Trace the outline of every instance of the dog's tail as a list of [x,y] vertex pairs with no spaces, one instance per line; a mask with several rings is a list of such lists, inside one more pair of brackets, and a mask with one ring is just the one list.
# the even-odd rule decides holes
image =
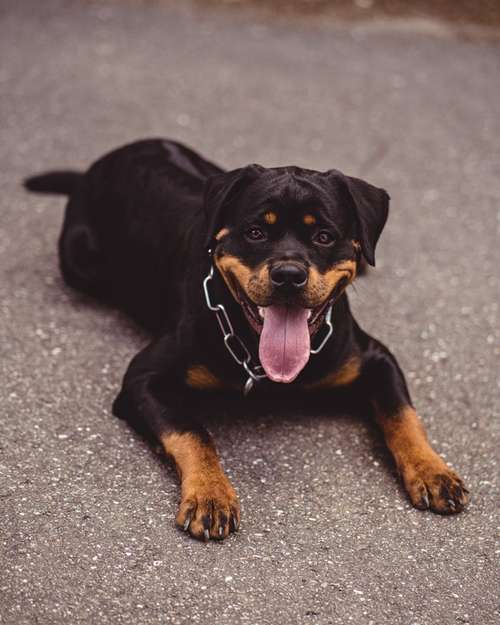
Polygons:
[[57,194],[70,195],[74,190],[84,174],[74,171],[53,171],[30,177],[23,181],[24,186],[27,190],[38,193]]

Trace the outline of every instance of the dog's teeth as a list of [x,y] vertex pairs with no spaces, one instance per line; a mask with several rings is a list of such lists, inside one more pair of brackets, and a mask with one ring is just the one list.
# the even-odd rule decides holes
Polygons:
[[264,319],[265,313],[265,308],[263,307],[258,307],[259,314],[262,319]]
[[312,312],[313,311],[309,310],[307,315],[307,319],[310,319],[312,314]]

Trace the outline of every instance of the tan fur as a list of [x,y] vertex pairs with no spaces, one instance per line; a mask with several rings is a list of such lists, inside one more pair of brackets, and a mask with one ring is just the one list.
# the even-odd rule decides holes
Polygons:
[[339,281],[343,278],[347,279],[346,286],[354,280],[356,273],[356,262],[353,260],[346,260],[339,263],[325,273],[320,273],[315,267],[311,267],[309,271],[309,279],[306,288],[306,297],[309,301],[312,307],[319,305],[326,299],[333,290]]
[[[216,254],[215,262],[233,296],[238,300],[237,286],[242,289],[255,304],[264,306],[268,305],[268,301],[271,294],[271,285],[269,277],[269,268],[265,262],[254,270],[245,265],[242,260],[235,256],[224,254]],[[356,274],[356,264],[354,260],[346,260],[339,263],[323,274],[318,271],[314,266],[309,269],[309,279],[303,294],[303,303],[305,307],[313,308],[322,304],[331,293],[338,282],[343,278],[347,278],[346,286],[353,281]]]
[[310,214],[305,214],[303,218],[303,221],[305,225],[312,225],[316,223],[316,217]]
[[240,286],[244,288],[249,282],[251,275],[251,270],[238,258],[234,256],[225,254],[221,256],[216,254],[215,258],[215,262],[228,287],[236,299],[238,299],[238,294],[236,288],[235,279]]
[[277,221],[277,215],[274,211],[269,211],[264,214],[264,220],[265,220],[267,224],[272,225],[276,223]]
[[202,443],[198,436],[189,433],[170,433],[165,435],[161,435],[160,439],[166,453],[173,458],[179,475],[182,480],[194,475],[202,469],[210,471],[216,467],[220,469],[217,455],[213,447]]
[[377,409],[377,421],[382,428],[388,447],[393,453],[398,466],[403,465],[407,462],[410,454],[421,456],[427,454],[430,448],[423,426],[414,409],[410,406],[406,406],[396,415],[384,415]]
[[270,288],[269,271],[267,265],[263,264],[255,270],[252,270],[242,262],[242,260],[234,256],[225,254],[215,256],[215,262],[227,285],[234,297],[239,300],[236,286],[240,287],[252,301],[258,305],[267,305],[267,299],[270,294]]
[[[423,503],[423,499],[426,495],[430,501],[430,506],[435,512],[446,513],[459,511],[467,503],[468,498],[462,482],[458,475],[452,471],[430,445],[419,417],[411,406],[405,406],[395,415],[386,415],[375,405],[377,421],[382,429],[387,444],[393,456],[408,493],[413,504],[418,507],[428,507]],[[455,506],[450,508],[449,501],[452,496],[455,500]]]
[[192,388],[208,390],[213,389],[219,389],[223,388],[222,382],[206,367],[202,365],[193,365],[186,371],[186,384]]
[[[207,538],[205,531],[204,520],[209,514],[212,518],[212,522],[208,532],[212,538],[224,538],[229,532],[227,521],[232,514],[238,525],[240,516],[239,504],[235,491],[222,469],[214,446],[209,442],[203,442],[196,434],[189,433],[170,433],[159,437],[166,453],[174,460],[177,472],[181,481],[181,501],[175,522],[182,528],[187,522],[191,534],[198,538]],[[218,532],[222,524],[224,528],[222,534]]]
[[358,378],[360,370],[360,359],[357,357],[353,357],[346,362],[339,370],[330,373],[316,382],[311,383],[304,386],[305,390],[321,390],[341,386],[345,386],[351,384]]

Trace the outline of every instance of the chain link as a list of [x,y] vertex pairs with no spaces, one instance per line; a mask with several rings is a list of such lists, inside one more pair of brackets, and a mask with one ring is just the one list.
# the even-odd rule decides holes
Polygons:
[[208,274],[203,282],[203,286],[206,302],[209,309],[214,312],[217,320],[222,332],[225,346],[235,361],[244,368],[247,373],[253,380],[257,381],[267,377],[260,364],[253,364],[250,352],[239,336],[235,332],[229,317],[225,308],[222,304],[212,304],[208,287],[209,282],[213,279],[214,269],[213,264]]
[[310,348],[310,353],[314,355],[318,354],[321,351],[333,332],[333,327],[331,321],[332,310],[333,304],[331,304],[328,309],[326,313],[324,321],[328,328],[327,332],[325,336],[317,348],[314,349]]

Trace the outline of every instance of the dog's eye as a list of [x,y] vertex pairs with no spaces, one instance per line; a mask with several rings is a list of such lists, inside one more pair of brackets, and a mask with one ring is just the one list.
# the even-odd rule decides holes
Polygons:
[[331,233],[325,230],[319,230],[313,237],[313,242],[319,245],[328,247],[334,244],[335,239]]
[[251,226],[245,233],[245,235],[248,240],[253,242],[266,240],[266,235],[264,231],[260,227],[256,226]]

